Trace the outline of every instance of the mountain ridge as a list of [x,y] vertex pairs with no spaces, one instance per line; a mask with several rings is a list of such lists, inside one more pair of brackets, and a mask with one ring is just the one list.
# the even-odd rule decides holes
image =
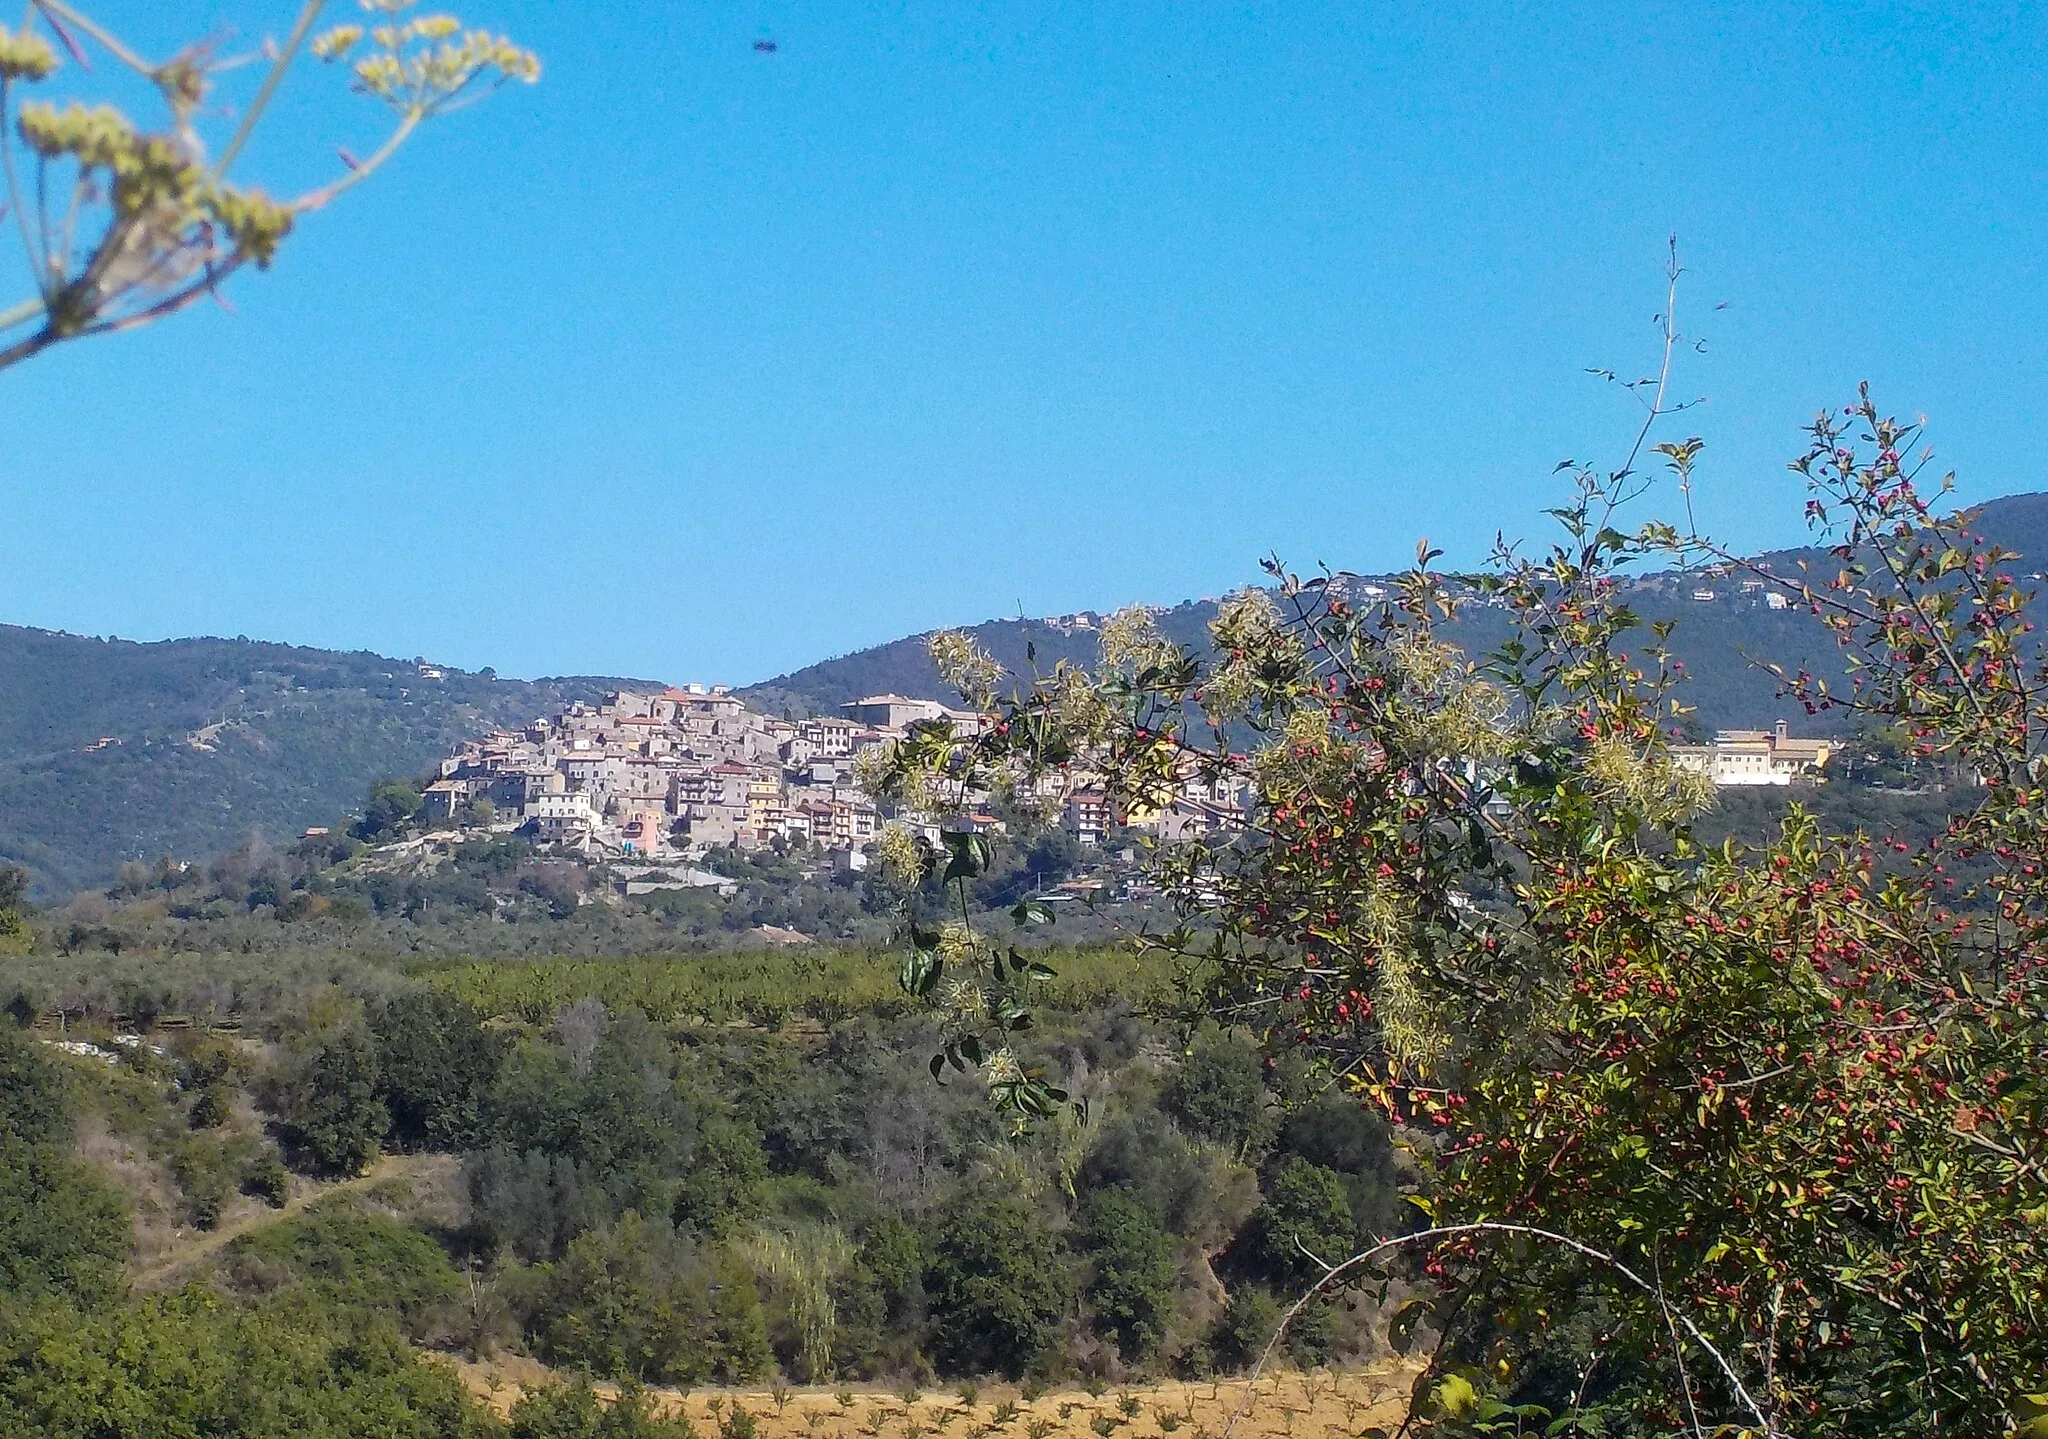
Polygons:
[[[104,880],[122,860],[216,854],[252,837],[279,843],[351,811],[374,779],[426,771],[461,740],[493,728],[520,725],[571,702],[661,681],[603,676],[561,676],[522,681],[356,651],[212,637],[140,642],[0,624],[0,860],[27,866],[45,894]],[[1839,676],[1833,640],[1803,611],[1774,610],[1724,584],[1710,605],[1689,599],[1691,584],[1667,575],[1638,579],[1643,618],[1676,618],[1671,647],[1694,677],[1688,696],[1708,729],[1787,719],[1808,730],[1830,727],[1776,694],[1776,682],[1749,661],[1761,656]],[[828,659],[735,691],[769,713],[826,713],[864,695],[891,691],[922,698],[953,699],[924,650],[928,631]],[[1096,657],[1096,618],[1084,612],[1055,618],[988,620],[966,629],[1013,673]],[[1977,508],[1977,529],[2026,558],[2018,568],[2034,573],[2048,558],[2048,492],[2002,496]],[[1204,646],[1217,601],[1193,600],[1155,611],[1162,632],[1180,643]],[[1470,651],[1484,651],[1507,634],[1505,616],[1482,608],[1452,630]],[[1758,557],[1778,566],[1834,563],[1823,549],[1792,547]]]
[[[1631,579],[1646,623],[1659,618],[1678,621],[1670,647],[1695,678],[1693,701],[1706,728],[1732,727],[1776,720],[1806,721],[1803,706],[1778,697],[1775,679],[1747,662],[1762,655],[1839,680],[1843,674],[1833,640],[1804,611],[1770,610],[1760,598],[1743,607],[1736,591],[1720,594],[1711,609],[1688,598],[1695,581],[1668,570]],[[923,649],[928,631],[816,663],[736,691],[744,698],[778,713],[828,712],[864,694],[895,691],[915,698],[955,700]],[[997,619],[962,628],[1013,674],[1027,673],[1031,654],[1045,668],[1061,660],[1088,662],[1094,658],[1094,631],[1064,624],[1059,619]],[[2022,570],[2048,563],[2048,491],[1998,497],[1973,508],[1977,530],[2023,556]],[[1203,646],[1218,602],[1202,599],[1155,612],[1163,634],[1179,643]],[[1504,617],[1482,608],[1449,628],[1475,654],[1490,648],[1508,633]],[[1821,572],[1837,563],[1826,547],[1806,546],[1768,551],[1754,557],[1786,574],[1803,561]],[[1360,575],[1360,581],[1386,581],[1387,575]]]

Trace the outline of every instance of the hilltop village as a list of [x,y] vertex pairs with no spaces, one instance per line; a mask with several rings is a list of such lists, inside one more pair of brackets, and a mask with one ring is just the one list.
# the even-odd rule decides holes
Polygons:
[[779,834],[853,853],[879,833],[880,815],[854,782],[855,756],[923,720],[948,717],[944,706],[885,695],[860,704],[848,718],[776,719],[751,710],[723,686],[690,686],[646,694],[618,691],[597,705],[574,704],[521,730],[493,732],[459,747],[424,793],[429,821],[460,820],[465,811],[517,815],[540,840],[626,856],[661,858],[726,846],[757,847]]
[[[844,715],[781,720],[750,709],[724,686],[692,686],[651,693],[615,692],[596,705],[575,704],[517,731],[497,731],[461,745],[425,790],[425,818],[431,823],[493,823],[527,829],[536,841],[572,847],[594,857],[657,862],[698,858],[719,848],[757,849],[781,839],[808,842],[834,855],[841,868],[863,869],[866,848],[891,820],[937,840],[942,831],[1001,829],[1004,821],[974,805],[959,813],[883,812],[855,779],[859,756],[926,721],[945,720],[966,729],[983,723],[982,715],[896,694],[875,695],[847,704]],[[1117,817],[1172,838],[1233,823],[1244,811],[1245,787],[1214,784],[1190,769],[1176,801],[1161,815]],[[1047,795],[1067,831],[1084,845],[1098,845],[1108,836],[1113,818],[1105,795],[1084,787]]]
[[[884,813],[855,778],[859,756],[924,722],[942,720],[967,729],[984,722],[979,714],[896,694],[874,695],[846,704],[844,715],[783,720],[751,709],[724,686],[695,685],[647,694],[619,690],[595,705],[577,703],[516,731],[496,731],[460,745],[425,791],[425,818],[431,823],[498,823],[527,828],[537,841],[573,847],[594,856],[653,861],[693,858],[723,847],[760,848],[779,838],[810,842],[856,870],[888,819],[937,837],[941,829],[998,829],[1003,821],[975,808],[959,814]],[[1189,769],[1175,803],[1159,816],[1113,816],[1103,794],[1083,787],[1051,796],[1067,831],[1086,846],[1103,842],[1114,819],[1172,837],[1233,824],[1247,802],[1244,784],[1218,784]],[[1707,772],[1720,785],[1812,783],[1830,756],[1828,742],[1792,739],[1781,722],[1774,731],[1724,731],[1711,745],[1676,747],[1679,761]]]

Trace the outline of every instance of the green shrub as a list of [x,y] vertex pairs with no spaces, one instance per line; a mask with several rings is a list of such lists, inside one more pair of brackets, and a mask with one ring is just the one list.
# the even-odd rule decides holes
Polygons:
[[1071,1289],[1058,1240],[1028,1203],[1014,1194],[988,1184],[966,1188],[942,1213],[932,1237],[925,1282],[934,1330],[934,1360],[954,1374],[1000,1373],[1014,1377],[1027,1369],[1048,1343]]
[[875,1377],[919,1369],[926,1325],[926,1303],[923,1279],[926,1260],[921,1235],[910,1224],[892,1214],[871,1225],[850,1266],[832,1285],[838,1332],[835,1350],[838,1365],[845,1371]]
[[507,1045],[506,1037],[482,1028],[483,1014],[444,990],[415,990],[390,1000],[372,1014],[370,1024],[377,1048],[376,1096],[388,1112],[392,1142],[401,1149],[451,1150],[476,1145],[485,1130],[488,1100],[499,1074]]
[[1276,1168],[1269,1183],[1264,1204],[1254,1219],[1245,1257],[1263,1277],[1283,1285],[1302,1287],[1322,1275],[1322,1264],[1336,1265],[1352,1253],[1357,1228],[1349,1207],[1347,1188],[1342,1175],[1297,1156],[1289,1156]]
[[1260,1053],[1253,1045],[1226,1031],[1210,1028],[1197,1035],[1185,1056],[1169,1075],[1163,1097],[1167,1109],[1190,1133],[1212,1141],[1229,1144],[1243,1154],[1260,1146],[1270,1135],[1269,1098],[1263,1082]]
[[66,1075],[8,1022],[0,1021],[0,1297],[27,1298],[55,1292],[90,1302],[109,1295],[130,1249],[132,1232],[123,1201],[96,1172],[61,1151],[72,1130],[71,1088]]
[[375,1158],[389,1122],[389,1114],[377,1096],[379,1073],[376,1052],[366,1035],[352,1029],[338,1032],[304,1062],[286,1093],[281,1129],[288,1149],[297,1163],[315,1175],[337,1176],[358,1174]]
[[1256,1362],[1278,1327],[1281,1315],[1280,1306],[1269,1291],[1253,1285],[1240,1285],[1232,1293],[1224,1311],[1218,1318],[1210,1339],[1210,1347],[1219,1365],[1228,1370],[1244,1370]]
[[0,1140],[35,1145],[65,1142],[69,1137],[73,1120],[69,1083],[64,1073],[38,1052],[35,1044],[10,1023],[0,1022],[0,1101]]
[[170,1296],[156,1296],[86,1314],[61,1305],[18,1309],[0,1329],[0,1435],[201,1435],[217,1439],[375,1435],[382,1439],[487,1439],[499,1429],[466,1395],[453,1371],[419,1360],[390,1324],[346,1324],[333,1316],[242,1309],[198,1287]]
[[1087,1293],[1099,1329],[1114,1337],[1125,1360],[1139,1359],[1157,1343],[1172,1316],[1178,1282],[1173,1243],[1150,1208],[1128,1189],[1113,1188],[1090,1193],[1083,1209],[1079,1238],[1092,1263],[1093,1272]]
[[199,1034],[184,1050],[180,1065],[179,1082],[184,1089],[202,1091],[217,1085],[232,1084],[246,1077],[250,1069],[249,1059],[231,1039],[211,1034]]
[[709,1110],[700,1119],[696,1142],[676,1193],[672,1214],[676,1227],[718,1237],[751,1223],[760,1208],[760,1188],[768,1170],[759,1132],[748,1121],[733,1118],[718,1110]]
[[742,1382],[763,1374],[770,1361],[765,1328],[751,1274],[703,1255],[666,1225],[629,1212],[612,1225],[590,1231],[574,1241],[547,1274],[533,1322],[540,1351],[554,1363],[580,1366],[602,1376],[653,1383]]
[[1385,1118],[1362,1107],[1354,1097],[1330,1094],[1294,1110],[1284,1120],[1277,1143],[1278,1151],[1295,1154],[1343,1176],[1356,1231],[1351,1249],[1363,1248],[1372,1235],[1392,1232],[1401,1205],[1395,1152]]
[[694,1439],[694,1432],[686,1416],[657,1418],[651,1397],[629,1385],[610,1404],[600,1400],[586,1380],[570,1385],[553,1385],[529,1391],[512,1407],[507,1419],[507,1439]]
[[288,1198],[290,1181],[289,1174],[281,1159],[274,1150],[264,1149],[249,1165],[245,1171],[242,1183],[242,1192],[263,1200],[273,1208],[281,1208]]
[[221,1211],[235,1191],[244,1164],[233,1146],[210,1132],[188,1136],[177,1148],[171,1157],[171,1170],[180,1188],[182,1205],[189,1220],[196,1228],[207,1230],[213,1227]]
[[95,1171],[48,1146],[0,1140],[0,1295],[19,1299],[55,1291],[90,1303],[112,1293],[132,1244],[131,1226],[123,1201]]
[[225,1124],[231,1116],[232,1097],[225,1084],[216,1082],[207,1085],[194,1100],[189,1113],[189,1123],[194,1130],[216,1129]]
[[428,1235],[384,1215],[364,1212],[345,1202],[331,1201],[289,1220],[264,1226],[234,1241],[227,1249],[228,1271],[248,1290],[274,1292],[289,1287],[308,1303],[330,1311],[378,1311],[389,1315],[415,1336],[425,1332],[457,1290],[460,1279],[441,1247]]

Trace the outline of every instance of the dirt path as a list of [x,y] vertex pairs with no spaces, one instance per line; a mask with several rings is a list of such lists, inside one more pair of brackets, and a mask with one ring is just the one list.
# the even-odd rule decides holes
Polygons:
[[[914,1397],[868,1387],[769,1391],[650,1389],[662,1414],[683,1413],[699,1436],[717,1436],[730,1409],[745,1408],[760,1439],[1027,1439],[1215,1439],[1241,1410],[1232,1439],[1350,1439],[1367,1426],[1399,1424],[1416,1371],[1406,1360],[1389,1359],[1358,1370],[1268,1373],[1255,1388],[1242,1379],[1114,1386],[1095,1396],[1078,1389],[1050,1390],[1026,1401],[1014,1385],[989,1385],[970,1391],[940,1389]],[[522,1393],[562,1378],[533,1360],[510,1356],[481,1364],[435,1356],[456,1368],[467,1388],[503,1416]],[[614,1386],[599,1384],[599,1393],[611,1398]]]
[[361,1190],[393,1179],[420,1173],[440,1157],[432,1155],[382,1156],[364,1174],[344,1181],[299,1188],[280,1208],[249,1211],[209,1231],[198,1232],[167,1255],[156,1258],[148,1267],[131,1274],[131,1282],[136,1289],[154,1288],[176,1279],[243,1235],[290,1218],[331,1196]]

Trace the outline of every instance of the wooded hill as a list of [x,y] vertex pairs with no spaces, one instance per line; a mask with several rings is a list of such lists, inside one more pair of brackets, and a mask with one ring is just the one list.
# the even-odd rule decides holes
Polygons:
[[[1761,594],[1742,595],[1739,575],[1722,579],[1666,574],[1645,576],[1633,585],[1633,600],[1646,623],[1664,618],[1678,622],[1670,646],[1694,680],[1688,698],[1706,729],[1759,726],[1781,717],[1811,731],[1825,728],[1826,721],[1809,721],[1802,707],[1778,699],[1776,681],[1754,662],[1764,659],[1838,678],[1841,672],[1835,644],[1807,612],[1770,609]],[[904,638],[811,665],[739,692],[764,709],[798,715],[829,711],[862,695],[891,692],[919,698],[955,699],[925,652],[925,635]],[[966,631],[1013,674],[1049,669],[1062,660],[1089,664],[1095,657],[1097,632],[1092,628],[1042,619],[991,620]],[[2048,567],[2048,492],[2001,497],[1982,506],[1978,527],[1987,537],[2022,556],[2021,569]],[[1203,644],[1217,608],[1215,600],[1185,602],[1156,617],[1165,636],[1183,644]],[[1485,652],[1507,634],[1505,615],[1481,607],[1448,629],[1470,652]],[[1824,548],[1774,551],[1758,557],[1778,575],[1795,576],[1804,562],[1815,576],[1832,576],[1840,565]],[[1712,603],[1691,598],[1699,588],[1716,592]],[[1363,576],[1363,582],[1384,582],[1388,577]]]
[[434,764],[459,740],[496,726],[518,723],[631,682],[599,677],[514,681],[438,667],[439,679],[423,674],[421,664],[373,655],[215,637],[143,643],[0,625],[0,859],[28,867],[43,891],[61,893],[106,878],[122,860],[216,853],[257,834],[277,843],[357,805],[374,777],[415,774]]

